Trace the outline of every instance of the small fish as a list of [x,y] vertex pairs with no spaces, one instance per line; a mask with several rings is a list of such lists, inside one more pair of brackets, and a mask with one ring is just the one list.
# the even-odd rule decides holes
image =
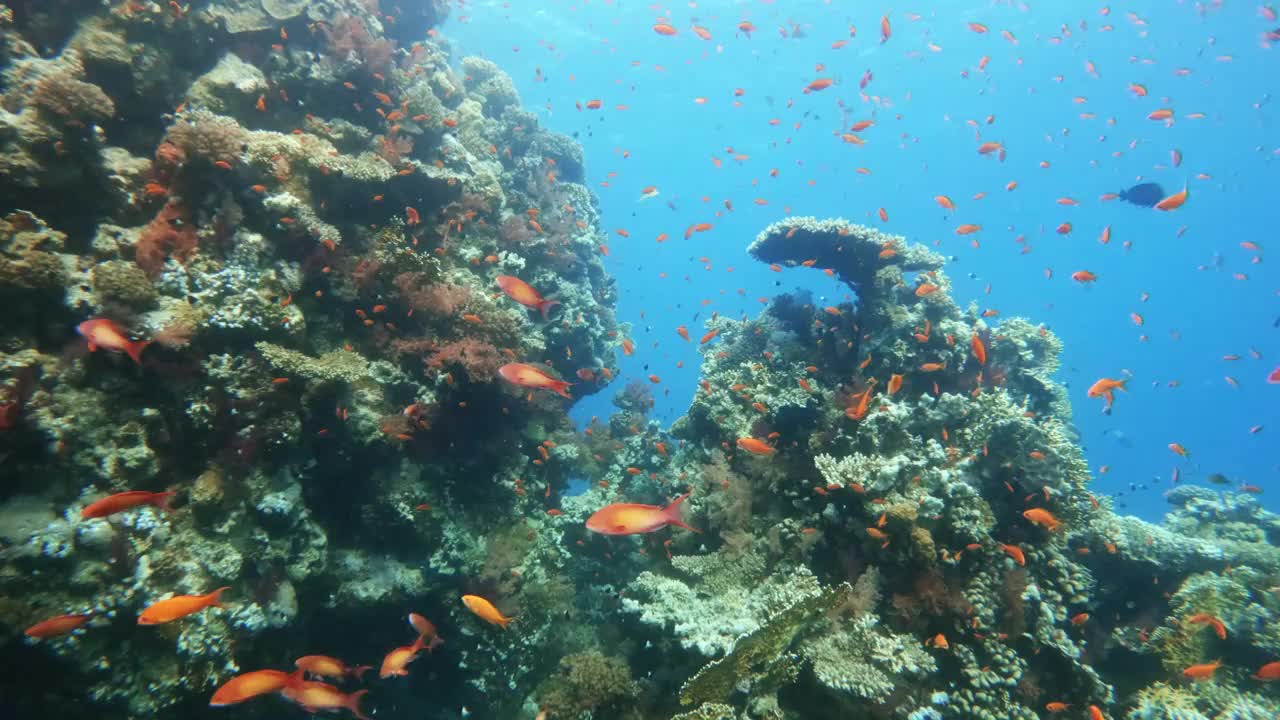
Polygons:
[[518,278],[506,275],[496,277],[496,283],[508,297],[525,307],[539,311],[544,320],[548,320],[548,313],[549,309],[562,303],[555,300],[545,300],[534,288]]
[[1054,713],[1062,712],[1068,709],[1071,705],[1058,701],[1046,703],[1045,708],[1047,712]]
[[221,707],[240,703],[255,697],[280,691],[293,682],[301,682],[301,676],[274,670],[259,670],[242,674],[232,678],[217,689],[209,701],[210,706]]
[[1005,544],[1001,543],[1000,546],[1002,550],[1020,566],[1025,566],[1026,562],[1025,555],[1021,549],[1017,545]]
[[81,519],[90,519],[105,518],[117,513],[143,505],[151,505],[167,512],[172,512],[172,508],[168,504],[169,500],[178,493],[174,492],[128,491],[114,494],[94,502],[84,508],[81,512]]
[[573,384],[566,381],[558,380],[552,377],[542,370],[535,366],[522,363],[509,363],[499,368],[498,373],[505,380],[516,386],[538,389],[545,389],[550,390],[568,399],[573,399],[566,389]]
[[1158,183],[1141,183],[1120,191],[1117,195],[1121,200],[1137,206],[1151,208],[1167,196],[1164,190]]
[[1250,677],[1263,682],[1271,682],[1280,680],[1280,661],[1266,663],[1254,674]]
[[772,455],[776,453],[776,449],[765,442],[752,437],[744,437],[738,439],[736,444],[740,448],[754,455]]
[[231,588],[223,587],[205,595],[179,595],[156,602],[146,608],[140,615],[137,622],[140,625],[153,625],[171,622],[211,607],[224,607],[221,603],[221,594]]
[[680,496],[665,507],[653,505],[630,503],[614,503],[598,510],[587,519],[585,526],[594,532],[609,535],[627,535],[654,532],[670,525],[683,528],[695,532],[701,532],[683,523],[680,514],[681,504],[690,496],[686,493]]
[[460,598],[468,610],[488,623],[498,625],[504,629],[517,618],[504,616],[490,601],[482,597],[474,595],[464,595]]
[[115,322],[107,318],[94,318],[80,323],[76,328],[78,333],[85,338],[89,351],[93,352],[100,348],[105,350],[125,353],[140,366],[142,352],[150,345],[152,341],[134,341],[129,339],[123,329]]
[[371,666],[364,665],[351,667],[346,666],[341,660],[323,655],[310,655],[299,658],[294,662],[296,668],[314,676],[340,679],[350,676],[359,680],[366,671],[371,670]]
[[1232,481],[1224,475],[1220,473],[1212,473],[1206,478],[1209,483],[1219,485],[1228,485],[1232,484]]
[[1199,681],[1212,679],[1216,671],[1221,665],[1221,660],[1212,662],[1192,665],[1183,670],[1182,675],[1183,677]]
[[426,647],[424,637],[420,635],[411,645],[394,648],[385,656],[379,672],[379,677],[383,679],[391,677],[402,677],[408,675],[407,666],[415,660],[420,652]]
[[37,623],[27,628],[23,633],[29,637],[43,639],[66,634],[82,626],[94,616],[91,612],[84,614],[69,614],[53,617]]
[[282,696],[301,706],[309,712],[329,711],[347,709],[359,720],[372,720],[360,711],[359,704],[360,698],[369,692],[365,689],[349,694],[344,694],[337,688],[325,683],[300,681],[288,683],[280,692]]
[[429,652],[433,652],[434,648],[444,644],[444,640],[439,637],[436,627],[428,619],[421,615],[416,613],[410,613],[408,616],[408,621],[415,631],[417,631],[424,642],[424,646]]
[[1050,532],[1054,532],[1060,528],[1062,523],[1050,512],[1042,508],[1033,508],[1023,512],[1023,517],[1029,521],[1044,528]]

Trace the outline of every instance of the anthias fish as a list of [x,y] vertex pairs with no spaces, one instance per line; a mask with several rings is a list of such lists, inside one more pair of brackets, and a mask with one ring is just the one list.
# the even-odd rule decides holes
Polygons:
[[602,508],[589,517],[586,522],[586,527],[595,532],[608,535],[627,535],[653,532],[670,525],[690,530],[695,532],[699,531],[685,524],[680,518],[680,506],[690,496],[686,492],[665,507],[652,505],[629,503],[615,503]]

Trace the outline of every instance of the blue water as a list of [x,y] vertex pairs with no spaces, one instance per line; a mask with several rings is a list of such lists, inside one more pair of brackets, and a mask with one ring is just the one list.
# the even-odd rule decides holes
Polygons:
[[[686,409],[698,381],[697,340],[709,315],[757,314],[762,299],[802,286],[835,301],[848,291],[816,270],[774,272],[747,256],[745,248],[761,228],[790,214],[844,217],[934,245],[955,260],[948,267],[957,301],[1046,324],[1066,343],[1059,378],[1068,385],[1086,455],[1099,492],[1118,494],[1124,510],[1156,519],[1176,467],[1183,482],[1203,482],[1210,472],[1262,487],[1264,504],[1280,511],[1280,386],[1265,383],[1280,357],[1280,277],[1264,258],[1272,248],[1280,141],[1274,130],[1280,42],[1268,48],[1262,34],[1277,27],[1252,1],[1208,9],[1190,2],[1129,2],[1102,14],[1108,3],[1017,3],[930,2],[910,5],[761,1],[657,4],[605,2],[466,2],[444,28],[458,53],[488,56],[511,74],[525,103],[550,128],[576,137],[584,145],[590,186],[600,196],[609,252],[606,263],[620,287],[619,317],[631,324],[636,354],[622,359],[619,382],[575,406],[574,417],[607,416],[613,391],[632,379],[658,375],[654,417],[668,424]],[[1158,181],[1171,193],[1187,184],[1192,197],[1182,209],[1166,213],[1098,199],[1140,180]],[[1085,391],[1096,379],[1133,375],[1109,417]],[[836,136],[858,120],[874,120],[862,147],[844,143]],[[975,151],[986,140],[1008,148],[1004,163]],[[671,38],[654,33],[651,24],[664,18],[680,31]],[[1172,126],[1146,117],[1159,107],[1175,110]],[[823,92],[801,93],[818,76],[837,81]],[[1074,271],[1091,270],[1099,279],[1087,287],[1069,278]],[[958,223],[981,224],[983,231],[964,237],[954,234]],[[893,36],[881,44],[879,18],[888,12]],[[715,227],[684,240],[685,228],[702,221]],[[958,210],[944,212],[932,198],[949,195]],[[742,19],[757,26],[751,38],[735,29]],[[1169,450],[1174,441],[1191,452],[1184,460]],[[1135,98],[1129,83],[1142,83],[1150,94]],[[861,97],[858,84],[867,69],[874,74]],[[713,39],[703,41],[690,28],[707,27]],[[642,201],[642,189],[652,184],[660,195]],[[1169,166],[1175,148],[1184,156],[1180,168]],[[1105,225],[1111,228],[1111,243],[1098,242]],[[970,21],[988,26],[985,35],[969,29]],[[576,109],[594,98],[600,110]],[[693,343],[676,335],[687,324]]]

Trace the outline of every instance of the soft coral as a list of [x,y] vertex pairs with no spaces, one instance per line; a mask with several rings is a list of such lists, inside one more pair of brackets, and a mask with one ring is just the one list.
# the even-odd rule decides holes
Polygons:
[[163,207],[142,231],[137,242],[135,257],[137,263],[151,278],[157,276],[161,271],[167,258],[171,256],[180,262],[188,262],[196,253],[198,242],[194,227],[190,223],[188,213],[182,203],[172,202]]

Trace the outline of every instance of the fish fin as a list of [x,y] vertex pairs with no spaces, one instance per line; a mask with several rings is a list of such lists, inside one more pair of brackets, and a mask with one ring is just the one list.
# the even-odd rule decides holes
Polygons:
[[98,346],[91,340],[86,339],[87,347],[90,352],[96,352]]
[[210,593],[211,601],[211,605],[217,607],[225,607],[222,602],[221,596],[224,591],[231,589],[230,586],[224,586]]
[[124,348],[125,352],[134,360],[136,364],[142,365],[141,357],[143,350],[150,345],[152,341],[148,341],[134,342],[127,343]]
[[372,666],[366,665],[361,665],[350,669],[350,673],[358,680],[361,680],[364,673],[372,669]]
[[668,506],[663,509],[663,513],[669,525],[683,528],[696,533],[701,533],[701,531],[684,523],[680,515],[680,505],[689,497],[690,493],[685,493],[674,500]]
[[346,696],[344,706],[348,709],[360,720],[372,720],[360,711],[359,702],[362,697],[370,691],[367,689],[363,689]]
[[562,305],[558,300],[544,300],[537,304],[540,312],[544,321],[549,320],[548,312],[553,306]]
[[176,496],[177,493],[173,491],[168,492],[154,493],[149,501],[151,505],[166,512],[174,512],[173,508],[169,506],[169,502],[172,497]]

